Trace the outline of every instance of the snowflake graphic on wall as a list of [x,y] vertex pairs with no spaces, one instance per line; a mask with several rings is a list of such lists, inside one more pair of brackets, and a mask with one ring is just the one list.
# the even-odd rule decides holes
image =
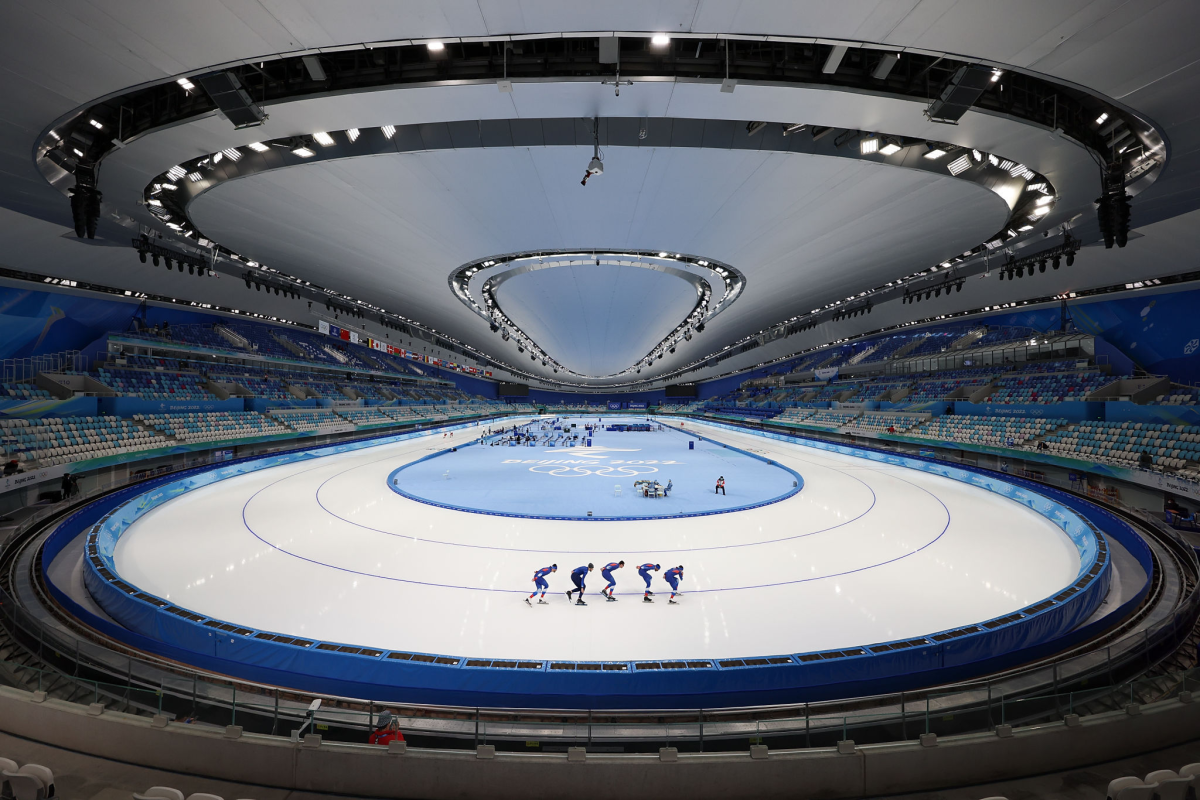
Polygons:
[[1190,355],[1196,352],[1200,347],[1200,338],[1194,338],[1185,345],[1184,350],[1184,355]]

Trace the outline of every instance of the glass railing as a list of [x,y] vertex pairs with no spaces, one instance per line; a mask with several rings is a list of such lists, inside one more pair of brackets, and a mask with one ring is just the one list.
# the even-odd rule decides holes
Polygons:
[[217,729],[239,725],[245,733],[296,739],[314,733],[329,741],[364,744],[386,710],[397,720],[409,746],[439,749],[470,749],[484,743],[505,751],[550,752],[580,745],[594,752],[651,752],[665,746],[689,752],[743,750],[755,743],[782,749],[829,747],[847,739],[861,745],[915,740],[921,733],[948,736],[994,732],[1000,726],[1022,727],[1062,723],[1072,715],[1082,717],[1180,697],[1200,687],[1200,667],[1112,684],[1102,684],[1016,697],[979,690],[964,704],[962,692],[931,692],[915,699],[901,695],[873,699],[887,705],[855,711],[829,712],[821,703],[783,708],[638,712],[426,708],[325,698],[319,709],[310,712],[298,696],[271,689],[234,684],[193,686],[180,675],[159,686],[66,675],[53,668],[0,660],[0,669],[16,678],[29,691],[50,691],[69,684],[71,701],[135,713],[165,715],[177,723]]

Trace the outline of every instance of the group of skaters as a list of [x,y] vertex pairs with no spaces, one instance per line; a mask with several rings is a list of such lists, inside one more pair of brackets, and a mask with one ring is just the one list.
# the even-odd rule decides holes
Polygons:
[[[574,598],[576,606],[586,606],[584,599],[587,575],[594,570],[594,564],[590,563],[572,570],[571,579],[575,587],[565,592],[569,601]],[[533,606],[533,598],[538,597],[537,604],[548,604],[545,596],[550,587],[545,577],[558,571],[557,563],[535,571],[533,575],[535,590],[525,601],[528,605]],[[601,568],[601,574],[608,583],[600,592],[607,602],[616,602],[614,591],[616,586],[615,571],[624,567],[625,561],[610,562]],[[675,598],[683,595],[678,586],[683,577],[684,566],[681,565],[667,569],[663,577],[671,588],[668,604],[678,604]],[[646,583],[642,603],[652,603],[654,593],[651,589],[652,573],[661,571],[661,564],[647,563],[637,567],[638,573]]]

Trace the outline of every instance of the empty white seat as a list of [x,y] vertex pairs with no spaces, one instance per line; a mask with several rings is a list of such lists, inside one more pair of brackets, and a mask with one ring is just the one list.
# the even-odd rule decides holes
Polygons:
[[44,766],[33,764],[27,764],[15,771],[5,770],[3,774],[10,786],[14,797],[18,800],[50,800],[55,797],[53,773]]
[[224,800],[221,797],[207,793],[193,793],[187,797],[187,800]]
[[1158,770],[1146,775],[1145,784],[1154,784],[1158,786],[1157,793],[1159,800],[1186,800],[1189,788],[1193,785],[1194,776],[1182,776],[1170,770]]
[[6,776],[10,772],[15,773],[18,769],[18,764],[10,759],[4,758],[0,758],[0,797],[8,798],[13,796],[11,787]]
[[1159,786],[1158,784],[1140,784],[1126,786],[1117,793],[1113,800],[1154,800],[1157,794]]
[[179,790],[171,787],[157,786],[152,786],[142,794],[134,793],[135,800],[184,800],[184,794]]
[[1119,792],[1126,788],[1144,785],[1141,779],[1134,776],[1128,776],[1115,779],[1109,783],[1106,794],[1108,800],[1115,800]]

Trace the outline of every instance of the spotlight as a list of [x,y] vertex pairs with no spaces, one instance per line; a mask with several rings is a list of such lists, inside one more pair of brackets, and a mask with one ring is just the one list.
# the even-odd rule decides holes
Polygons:
[[177,267],[178,271],[182,273],[184,268],[184,266],[183,262],[177,262]]
[[152,262],[155,267],[160,266],[160,256],[155,252],[152,256]]
[[941,292],[941,288],[939,286],[935,291],[935,297],[940,297]]
[[167,270],[172,270],[172,258],[164,256],[164,260],[165,266]]
[[245,278],[245,284],[247,289],[250,289],[252,284],[249,278]]
[[1055,254],[1052,259],[1052,268],[1057,271],[1060,267],[1061,257],[1059,254]]
[[1018,266],[1016,270],[1016,274],[1018,278],[1024,278],[1024,266]]
[[1044,273],[1046,270],[1047,263],[1045,259],[1041,259],[1038,264],[1038,269],[1039,273]]
[[255,285],[255,290],[257,291],[261,291],[262,285],[256,282]]
[[[194,274],[195,270],[194,265],[190,264],[188,264],[188,270],[189,274]],[[168,267],[169,269],[169,264]]]
[[928,289],[925,293],[925,299],[930,299],[931,295],[931,291],[928,291]]
[[704,331],[705,327],[704,323],[702,322],[695,326],[695,333],[701,333]]
[[1075,257],[1075,253],[1073,251],[1067,253],[1066,258],[1066,266],[1073,266]]
[[1005,279],[1005,271],[1000,269],[999,273],[999,277],[1000,281]]
[[669,348],[669,353],[671,353],[672,354],[676,352],[676,350],[675,346],[673,346]]
[[[955,289],[957,292],[961,292],[964,283],[960,282],[956,285]],[[868,308],[868,312],[869,314],[869,310]]]
[[139,259],[141,263],[145,264],[147,261],[147,254],[145,250],[138,250]]

